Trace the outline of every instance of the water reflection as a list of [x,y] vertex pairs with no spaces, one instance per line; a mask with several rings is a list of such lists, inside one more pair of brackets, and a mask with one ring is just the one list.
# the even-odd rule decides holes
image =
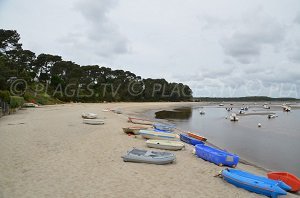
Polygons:
[[183,107],[185,108],[178,108],[171,111],[167,110],[166,110],[155,112],[155,118],[158,119],[179,119],[188,120],[192,115],[192,108],[188,107]]

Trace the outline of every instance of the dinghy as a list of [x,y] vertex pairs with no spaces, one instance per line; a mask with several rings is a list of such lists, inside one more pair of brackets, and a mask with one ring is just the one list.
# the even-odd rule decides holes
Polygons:
[[151,148],[163,149],[168,150],[174,150],[172,151],[181,150],[184,146],[184,144],[180,142],[176,141],[164,140],[147,140],[146,143],[147,146]]
[[159,130],[166,131],[173,131],[175,127],[175,125],[170,125],[158,123],[154,123],[153,126],[154,128]]
[[294,175],[290,173],[286,172],[270,172],[267,174],[268,178],[275,180],[279,180],[283,181],[283,182],[291,187],[290,191],[295,192],[300,191],[300,179]]
[[204,142],[200,140],[193,138],[185,134],[180,134],[180,140],[186,143],[190,144],[194,146],[197,144],[204,144]]
[[235,113],[232,113],[229,118],[230,118],[230,121],[238,121],[239,119],[236,115]]
[[93,125],[100,125],[104,124],[104,120],[100,119],[83,119],[83,123]]
[[87,119],[96,119],[97,118],[97,114],[93,113],[83,113],[82,116],[82,118]]
[[177,134],[161,132],[148,130],[140,130],[140,132],[139,132],[142,137],[146,139],[169,140],[177,140],[175,139],[179,138]]
[[205,141],[208,140],[204,137],[197,134],[191,132],[187,132],[187,135],[193,138],[197,139],[201,141]]
[[124,132],[125,133],[129,134],[130,133],[137,135],[138,135],[140,130],[144,130],[149,128],[148,127],[140,126],[132,126],[128,127],[124,127],[122,128]]
[[147,150],[142,150],[133,148],[132,150],[128,151],[126,155],[122,156],[124,162],[128,162],[145,163],[161,165],[172,163],[176,158],[174,154],[166,152],[159,152]]
[[195,146],[196,154],[199,157],[203,159],[211,162],[219,166],[223,166],[223,165],[232,167],[236,167],[236,164],[237,166],[239,160],[239,156],[235,155],[236,154],[229,153],[223,150],[217,149],[203,144],[199,144]]
[[222,171],[222,175],[225,181],[234,185],[240,188],[246,189],[246,190],[260,194],[261,194],[274,198],[281,195],[287,195],[286,191],[281,188],[281,187],[280,181],[276,181],[272,180],[249,173],[244,171],[231,169],[226,169]]
[[138,118],[128,117],[128,122],[131,122],[135,124],[149,125],[153,125],[153,122],[149,120],[143,119]]

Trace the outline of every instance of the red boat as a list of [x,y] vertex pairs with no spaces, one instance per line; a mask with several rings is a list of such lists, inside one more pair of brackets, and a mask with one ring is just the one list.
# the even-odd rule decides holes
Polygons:
[[300,190],[300,179],[298,178],[294,175],[290,173],[286,172],[270,172],[267,174],[268,178],[275,180],[280,180],[282,181],[288,185],[292,188],[291,190],[292,192],[296,192]]
[[191,132],[187,132],[188,136],[192,137],[193,138],[197,139],[201,141],[204,141],[208,140],[204,137],[197,134]]

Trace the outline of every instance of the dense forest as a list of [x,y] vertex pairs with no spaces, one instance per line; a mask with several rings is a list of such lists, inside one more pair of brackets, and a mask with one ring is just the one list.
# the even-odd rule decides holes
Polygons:
[[22,43],[20,43],[20,36],[17,31],[0,29],[0,97],[7,98],[8,94],[23,98],[28,101],[35,101],[42,104],[48,104],[50,100],[67,102],[71,101],[78,102],[101,102],[105,101],[109,102],[118,101],[186,101],[192,99],[192,91],[188,86],[181,83],[172,83],[168,82],[164,79],[153,79],[149,78],[145,79],[128,71],[118,70],[113,70],[110,68],[97,65],[79,65],[71,61],[65,61],[60,55],[44,54],[44,53],[37,55],[32,51],[22,48]]

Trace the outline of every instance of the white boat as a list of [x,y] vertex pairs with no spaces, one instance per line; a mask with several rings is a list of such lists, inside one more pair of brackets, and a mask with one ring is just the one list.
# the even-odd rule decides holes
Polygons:
[[269,106],[265,104],[263,106],[264,109],[270,109],[270,106]]
[[34,103],[25,103],[24,102],[23,107],[27,107],[27,108],[31,107],[35,108],[33,107],[38,107],[38,105]]
[[154,131],[148,130],[140,130],[139,133],[142,137],[146,139],[167,140],[175,140],[179,139],[179,135],[173,133],[161,132]]
[[235,115],[237,114],[233,113],[230,115],[230,121],[238,121],[240,119]]
[[218,105],[220,106],[224,106],[224,104],[222,103],[220,104]]
[[97,114],[93,113],[83,113],[82,116],[82,118],[87,119],[95,119],[99,116]]
[[274,114],[269,114],[268,117],[269,119],[278,117],[278,115]]
[[100,125],[104,124],[104,120],[100,119],[83,119],[83,123],[85,124],[96,125]]
[[283,105],[282,107],[284,111],[288,112],[291,111],[291,107],[286,105]]
[[147,146],[151,148],[154,148],[168,150],[174,150],[172,151],[180,150],[185,146],[184,143],[178,141],[162,140],[147,140],[146,143]]

